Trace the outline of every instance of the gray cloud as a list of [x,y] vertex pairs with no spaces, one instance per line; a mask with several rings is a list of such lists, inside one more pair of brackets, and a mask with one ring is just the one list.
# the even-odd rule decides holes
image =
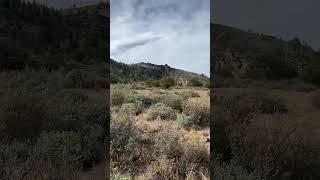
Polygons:
[[307,42],[317,49],[320,48],[320,25],[318,22],[320,15],[320,0],[244,0],[214,0],[211,4],[211,18],[212,22],[223,24],[240,28],[246,30],[251,30],[281,37],[285,39],[292,39],[293,37],[297,37]]
[[210,57],[210,40],[209,36],[210,24],[210,11],[209,0],[177,0],[111,0],[111,40],[110,44],[111,54],[111,58],[127,63],[135,63],[143,61],[148,61],[157,64],[168,64],[173,67],[195,72],[209,75]]
[[[65,8],[69,8],[73,6],[74,5],[78,6],[82,6],[94,4],[101,2],[107,2],[107,0],[35,0],[35,1],[39,3],[44,4],[51,7],[60,8],[64,9]],[[26,1],[30,1],[32,2],[33,0],[24,0]]]
[[145,39],[139,39],[133,42],[126,42],[122,44],[118,45],[118,47],[116,47],[113,53],[116,54],[122,53],[126,52],[126,51],[136,47],[145,45],[151,43],[160,39],[162,38],[160,37],[151,37],[153,38]]

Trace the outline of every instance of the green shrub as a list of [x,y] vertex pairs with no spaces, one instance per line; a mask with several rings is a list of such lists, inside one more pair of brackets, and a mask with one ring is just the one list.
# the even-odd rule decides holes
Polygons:
[[176,118],[176,113],[172,108],[167,106],[163,103],[158,103],[156,104],[151,106],[149,110],[148,117],[149,120],[153,120],[157,118],[159,116],[161,119],[166,120],[175,120]]
[[167,89],[175,85],[175,81],[172,77],[166,76],[164,77],[162,77],[159,81],[160,87],[165,88],[163,89]]
[[148,87],[160,87],[160,80],[146,80],[145,82]]
[[183,105],[183,110],[182,110],[189,118],[188,117],[189,122],[188,125],[195,126],[204,127],[208,127],[210,123],[210,109],[206,105],[199,103],[195,103],[187,102]]
[[111,89],[110,94],[110,98],[111,106],[120,106],[124,103],[126,98],[125,94],[122,90],[116,89]]
[[163,103],[168,106],[172,108],[173,109],[180,111],[182,110],[182,100],[179,96],[175,95],[164,94],[162,95],[157,95],[153,97],[153,101],[154,103],[159,102]]
[[197,77],[193,77],[189,79],[187,83],[187,86],[194,87],[198,87],[203,86],[203,84]]
[[143,106],[142,102],[141,101],[137,101],[134,103],[128,103],[122,104],[121,109],[120,107],[119,113],[122,113],[132,115],[136,115],[142,112],[144,107]]
[[199,93],[197,93],[197,92],[193,90],[188,90],[190,91],[183,91],[181,94],[181,96],[185,99],[189,99],[187,98],[194,97],[192,98],[196,97],[200,97]]
[[115,153],[120,154],[127,151],[131,150],[131,148],[134,143],[134,141],[136,137],[136,132],[133,126],[132,121],[132,116],[131,116],[127,114],[120,114],[120,113],[115,115],[113,114],[112,116],[110,128],[110,139],[111,151],[111,155],[115,155]]
[[177,121],[184,127],[190,127],[192,124],[191,120],[187,115],[183,113],[179,113],[178,115],[177,113]]
[[[117,163],[117,167],[121,167],[123,168],[128,167],[129,169],[132,168],[132,155],[135,149],[138,148],[138,134],[135,128],[134,128],[132,119],[133,117],[127,114],[123,114],[119,113],[120,114],[112,114],[111,120],[110,131],[110,154],[112,161]],[[123,154],[127,154],[124,157]]]

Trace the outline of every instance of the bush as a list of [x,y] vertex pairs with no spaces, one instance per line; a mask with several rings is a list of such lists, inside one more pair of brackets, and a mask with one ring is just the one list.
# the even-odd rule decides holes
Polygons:
[[111,106],[121,106],[125,101],[125,93],[122,91],[118,89],[111,89],[110,94],[110,98]]
[[160,87],[160,81],[158,80],[146,80],[145,82],[148,87]]
[[246,75],[248,78],[257,79],[265,79],[276,80],[294,78],[298,76],[297,68],[291,63],[286,60],[282,51],[282,49],[274,49],[263,52],[255,59],[250,61],[249,62],[246,69]]
[[311,83],[316,85],[320,85],[320,65],[314,64],[312,64],[308,66],[304,69],[303,68],[302,76],[303,80],[308,83]]
[[66,87],[73,88],[81,88],[85,87],[86,77],[87,79],[88,74],[81,70],[75,69],[68,72],[65,79]]
[[270,113],[268,114],[277,113],[287,113],[288,111],[287,105],[283,99],[276,97],[269,96],[265,95],[260,95],[252,98],[256,99],[255,100],[254,102],[258,112],[265,113]]
[[192,77],[192,78],[188,80],[187,85],[187,86],[194,87],[198,87],[203,86],[203,83],[196,77]]
[[160,87],[165,88],[163,89],[167,89],[175,85],[175,81],[172,77],[166,76],[164,77],[162,77],[159,81]]
[[164,94],[162,95],[157,95],[153,97],[153,101],[155,102],[159,102],[163,103],[168,106],[172,108],[173,109],[180,111],[182,110],[182,100],[179,96],[175,95]]
[[151,165],[151,170],[152,178],[149,179],[176,179],[176,173],[174,173],[178,170],[176,169],[174,160],[169,159],[164,156],[158,158],[156,162],[153,162]]
[[41,96],[34,94],[16,93],[11,94],[7,94],[1,101],[0,112],[0,120],[4,121],[6,130],[9,135],[16,138],[33,138],[39,136],[45,122],[47,114],[47,109],[45,100]]
[[149,110],[148,116],[148,120],[155,120],[158,116],[163,120],[175,120],[176,118],[176,113],[172,108],[167,106],[163,103],[158,103],[156,104],[151,106]]
[[197,92],[193,90],[188,90],[190,91],[183,91],[181,94],[182,98],[187,99],[191,97],[194,97],[192,98],[196,97],[200,97],[199,93],[197,93]]
[[141,101],[137,101],[136,103],[128,103],[122,104],[121,109],[120,107],[119,113],[124,114],[133,115],[137,115],[142,112],[143,108],[143,105]]
[[192,126],[192,123],[191,118],[189,118],[186,114],[182,113],[178,114],[177,115],[177,121],[184,127],[188,128]]
[[49,132],[47,133],[43,133],[38,140],[36,146],[35,145],[36,150],[40,152],[40,157],[48,166],[52,166],[56,168],[63,168],[72,167],[78,169],[82,168],[81,155],[82,155],[81,148],[81,144],[80,135],[74,132]]
[[131,180],[133,179],[129,176],[122,175],[117,168],[113,168],[111,172],[110,179],[113,180]]
[[157,134],[156,139],[155,145],[157,150],[159,150],[159,153],[166,156],[167,158],[171,159],[176,158],[176,159],[182,156],[183,154],[183,149],[180,143],[180,135],[175,129],[167,128],[162,131],[161,131]]
[[209,150],[205,145],[201,143],[199,138],[195,138],[195,139],[187,141],[183,143],[183,158],[190,164],[194,163],[201,164],[205,167],[209,164],[210,160]]
[[205,105],[200,103],[196,103],[186,102],[183,106],[183,112],[190,117],[187,119],[189,120],[188,125],[202,127],[208,127],[210,123],[210,108]]
[[130,166],[131,162],[131,156],[123,156],[123,154],[132,155],[132,154],[134,150],[137,146],[138,140],[137,142],[138,136],[138,135],[132,123],[132,116],[125,114],[112,114],[110,129],[110,155],[113,161],[118,163],[122,166],[126,167]]

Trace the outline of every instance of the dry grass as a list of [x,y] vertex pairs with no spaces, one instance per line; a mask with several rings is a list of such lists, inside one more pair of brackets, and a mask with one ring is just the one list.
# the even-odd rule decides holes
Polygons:
[[[165,179],[200,179],[209,179],[208,173],[208,169],[209,151],[209,133],[209,127],[200,129],[186,129],[176,120],[165,120],[158,116],[157,118],[151,121],[148,116],[151,107],[147,107],[143,112],[133,118],[135,128],[140,134],[139,142],[144,148],[144,154],[139,157],[149,160],[142,166],[141,171],[131,176],[137,179],[148,179],[152,178]],[[180,96],[183,92],[192,91],[199,95],[183,99],[183,103],[197,103],[209,108],[210,101],[209,94],[207,89],[197,89],[183,88],[167,90],[152,88],[148,88],[144,89],[132,89],[126,91],[134,91],[136,96],[145,96],[152,97],[158,95],[176,95]],[[178,114],[178,109],[174,111]],[[176,147],[174,151],[171,147]],[[127,174],[124,170],[122,174]]]

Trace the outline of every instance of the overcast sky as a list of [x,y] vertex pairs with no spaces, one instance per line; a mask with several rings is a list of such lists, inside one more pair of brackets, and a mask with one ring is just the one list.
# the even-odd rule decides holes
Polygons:
[[167,64],[172,67],[194,72],[209,75],[210,67],[210,36],[209,32],[210,28],[210,9],[209,0],[111,0],[111,32],[110,41],[111,58],[126,63],[150,62],[156,64]]
[[[69,8],[73,6],[73,5],[80,6],[95,4],[101,2],[107,2],[107,0],[35,0],[35,1],[46,5],[49,6],[57,8]],[[32,2],[34,0],[24,0],[26,1],[30,1]]]
[[280,36],[286,39],[290,39],[296,36],[300,39],[306,41],[316,49],[316,50],[320,48],[320,0],[213,0],[211,4],[212,11],[211,12],[211,19],[213,22],[236,27],[246,30],[252,30],[255,32],[260,32],[272,35]]

